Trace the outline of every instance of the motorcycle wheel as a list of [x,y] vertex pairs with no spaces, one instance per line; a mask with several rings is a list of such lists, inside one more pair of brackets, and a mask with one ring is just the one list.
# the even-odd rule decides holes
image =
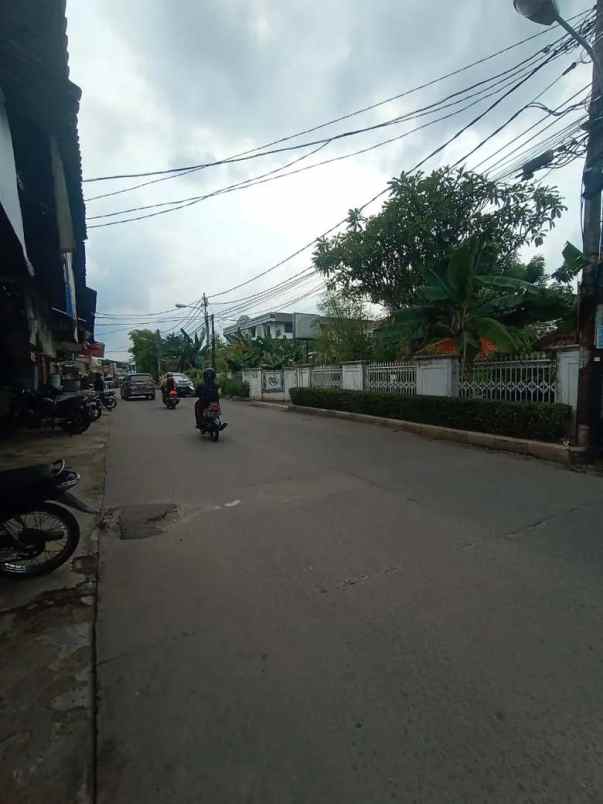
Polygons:
[[[12,513],[0,521],[0,574],[15,577],[32,577],[49,573],[67,561],[77,548],[80,537],[80,530],[78,522],[71,512],[59,505],[51,503],[41,503],[32,508]],[[3,547],[7,542],[7,538],[16,539],[23,543],[21,550],[17,557],[2,560]],[[58,549],[49,549],[49,545],[56,545]]]
[[77,413],[72,419],[61,423],[61,428],[67,433],[71,435],[79,435],[86,431],[90,425],[90,420],[81,413]]
[[113,398],[111,398],[106,404],[106,406],[108,410],[112,410],[116,408],[117,406],[117,399]]
[[220,431],[218,430],[213,430],[209,432],[210,438],[210,440],[214,442],[218,442],[219,441]]

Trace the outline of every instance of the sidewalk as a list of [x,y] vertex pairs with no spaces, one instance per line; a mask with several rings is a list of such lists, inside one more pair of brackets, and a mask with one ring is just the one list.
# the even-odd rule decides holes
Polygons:
[[[76,512],[82,530],[80,544],[72,560],[46,577],[18,580],[0,578],[0,781],[1,799],[12,804],[86,804],[93,801],[95,748],[94,627],[96,595],[97,541],[95,517]],[[105,479],[105,454],[111,414],[102,416],[83,436],[67,437],[62,432],[20,433],[10,440],[1,442],[0,470],[64,458],[82,477],[76,493],[96,507],[102,502]]]

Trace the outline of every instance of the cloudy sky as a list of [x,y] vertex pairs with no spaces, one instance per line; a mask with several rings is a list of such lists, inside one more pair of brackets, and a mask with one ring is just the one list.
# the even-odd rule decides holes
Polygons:
[[[71,78],[83,88],[80,131],[85,177],[154,171],[220,159],[328,121],[429,81],[543,30],[515,14],[512,0],[373,0],[324,0],[320,3],[292,0],[67,0]],[[380,190],[392,176],[416,163],[492,102],[492,99],[406,138],[361,155],[238,192],[217,196],[179,211],[134,222],[88,230],[88,282],[99,290],[98,310],[153,322],[147,314],[196,301],[204,291],[211,297],[263,271],[313,239]],[[209,169],[87,204],[89,226],[132,215],[91,220],[92,216],[198,195],[268,172],[307,153],[309,149]],[[298,142],[377,123],[433,102],[517,64],[559,36],[548,30],[542,37],[437,85],[293,141]],[[562,73],[578,52],[554,61],[424,168],[431,169],[457,160]],[[565,239],[580,242],[579,189],[580,161],[551,174],[546,182],[559,184],[569,210],[542,250],[550,270],[556,268]],[[364,148],[417,126],[414,120],[333,143],[300,163],[299,167]],[[492,154],[492,166],[516,145],[508,143],[544,114],[531,108],[467,162],[470,167]],[[309,250],[259,280],[218,300],[237,299],[275,285],[310,265]],[[540,98],[548,106],[555,107],[590,81],[590,67],[581,64]],[[97,336],[114,356],[126,356],[128,317],[115,324],[99,324]],[[249,308],[247,314],[276,308],[318,286],[317,278]],[[86,197],[126,188],[144,179],[86,184]],[[564,16],[587,10],[586,0],[559,0]],[[295,310],[315,311],[318,294],[294,304]],[[180,323],[171,312],[157,319],[164,331]],[[218,317],[229,306],[212,307]],[[558,131],[575,117],[559,122]]]

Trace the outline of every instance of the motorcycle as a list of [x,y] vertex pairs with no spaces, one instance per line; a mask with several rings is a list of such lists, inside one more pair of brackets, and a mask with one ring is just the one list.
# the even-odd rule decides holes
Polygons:
[[53,429],[58,425],[68,434],[74,435],[83,433],[97,417],[97,408],[95,400],[88,397],[81,393],[62,393],[56,389],[47,388],[44,392],[38,391],[21,390],[13,404],[12,415],[12,420],[15,425],[33,428],[49,426]]
[[117,401],[114,390],[108,390],[100,393],[100,400],[102,404],[107,410],[111,411],[117,407]]
[[91,514],[98,513],[69,491],[80,483],[80,476],[61,460],[49,465],[39,465],[13,470],[0,472],[0,574],[17,577],[31,577],[48,573],[66,562],[74,552],[79,542],[80,532],[78,521],[68,508],[72,508]]
[[167,393],[164,392],[163,397],[163,401],[166,406],[170,411],[176,408],[180,401],[177,395],[177,392],[174,388]]
[[207,408],[204,414],[199,427],[201,435],[208,434],[211,441],[218,442],[220,434],[227,426],[222,417],[220,402],[211,402]]

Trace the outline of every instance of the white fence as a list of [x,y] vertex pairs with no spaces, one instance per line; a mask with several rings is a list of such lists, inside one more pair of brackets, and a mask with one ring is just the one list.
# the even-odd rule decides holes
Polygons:
[[524,401],[554,403],[557,399],[557,360],[543,352],[522,356],[500,356],[493,360],[477,361],[465,370],[461,365],[459,376],[459,397],[465,399],[503,400],[516,402]]
[[399,393],[404,396],[415,396],[417,386],[417,362],[405,362],[403,363],[369,363],[366,370],[367,382],[367,390],[381,392],[388,392]]
[[539,353],[521,356],[498,357],[493,360],[477,361],[465,370],[456,357],[436,357],[396,363],[347,363],[342,365],[289,367],[275,371],[252,369],[243,372],[243,379],[250,383],[250,398],[284,402],[290,402],[290,389],[297,387],[373,391],[395,393],[404,396],[427,395],[457,397],[464,399],[475,399],[553,403],[559,401],[571,405],[575,410],[578,379],[579,351],[576,346],[554,354]]
[[310,386],[320,388],[342,389],[342,377],[343,373],[342,366],[321,366],[312,368],[310,374]]

